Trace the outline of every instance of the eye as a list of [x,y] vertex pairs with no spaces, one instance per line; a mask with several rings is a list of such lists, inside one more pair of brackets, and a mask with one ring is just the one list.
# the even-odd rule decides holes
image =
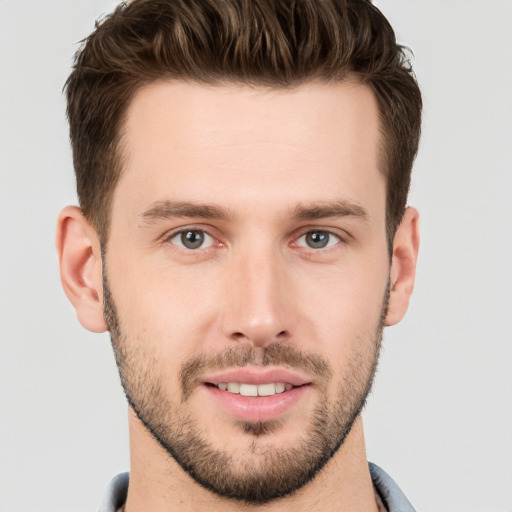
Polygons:
[[303,247],[314,249],[323,249],[331,247],[342,241],[341,240],[340,237],[328,231],[320,230],[313,230],[315,231],[310,231],[299,237],[297,241],[297,245]]
[[179,247],[190,250],[203,249],[213,246],[214,238],[204,231],[191,229],[178,232],[169,238],[170,242]]

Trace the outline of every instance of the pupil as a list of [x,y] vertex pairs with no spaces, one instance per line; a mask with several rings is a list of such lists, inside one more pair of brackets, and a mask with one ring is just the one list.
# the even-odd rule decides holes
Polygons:
[[314,231],[316,232],[311,232],[306,235],[306,240],[308,245],[313,248],[324,248],[328,244],[329,238],[329,234],[325,232],[321,231]]
[[190,249],[194,249],[200,247],[204,240],[204,234],[199,231],[188,231],[181,234],[181,240],[184,246]]

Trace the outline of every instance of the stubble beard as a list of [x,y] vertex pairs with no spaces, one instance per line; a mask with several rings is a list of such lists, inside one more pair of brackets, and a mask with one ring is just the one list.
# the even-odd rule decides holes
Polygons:
[[[274,343],[264,348],[241,346],[229,349],[214,357],[198,355],[183,364],[180,374],[182,398],[180,406],[173,406],[166,395],[163,376],[158,374],[159,367],[155,354],[143,353],[146,345],[140,340],[130,341],[122,329],[107,281],[104,275],[104,315],[109,328],[113,348],[122,384],[128,403],[151,435],[185,472],[203,487],[222,497],[251,504],[264,504],[291,494],[313,480],[342,445],[363,408],[371,388],[377,367],[389,294],[385,294],[378,325],[371,340],[360,340],[361,350],[354,353],[338,386],[336,399],[329,401],[324,392],[332,373],[329,363],[319,356],[304,353],[290,345]],[[220,369],[246,365],[257,366],[280,365],[313,373],[318,377],[321,399],[315,408],[300,440],[287,448],[276,448],[272,443],[272,434],[282,428],[280,420],[265,422],[239,422],[240,429],[253,439],[248,450],[239,455],[215,449],[208,440],[207,426],[202,426],[181,409],[193,391],[191,384],[200,371],[207,368]]]

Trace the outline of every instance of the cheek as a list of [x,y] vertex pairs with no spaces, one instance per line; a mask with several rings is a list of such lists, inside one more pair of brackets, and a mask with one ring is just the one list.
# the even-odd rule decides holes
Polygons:
[[306,284],[299,295],[309,298],[304,303],[303,313],[314,330],[314,337],[317,343],[316,348],[324,351],[334,358],[339,361],[347,360],[351,353],[355,351],[365,352],[375,342],[376,334],[381,325],[381,317],[386,295],[388,274],[388,269],[386,265],[374,265],[357,272],[354,268],[341,270],[336,272],[331,269],[322,275],[317,275],[314,283]]
[[209,273],[172,268],[164,265],[152,266],[143,261],[129,262],[121,258],[115,270],[109,273],[109,280],[124,333],[131,339],[137,339],[152,349],[163,360],[174,362],[182,361],[196,352],[205,337],[205,333],[214,322],[216,317],[216,297]]

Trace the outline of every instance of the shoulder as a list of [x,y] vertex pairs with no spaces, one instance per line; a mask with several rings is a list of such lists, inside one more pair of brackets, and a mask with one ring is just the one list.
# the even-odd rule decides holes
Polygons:
[[98,512],[115,512],[123,506],[126,500],[129,480],[129,473],[121,473],[114,477],[109,484],[98,509]]
[[379,495],[389,512],[415,512],[415,510],[400,488],[396,483],[385,471],[375,464],[369,463],[370,472],[375,490]]

